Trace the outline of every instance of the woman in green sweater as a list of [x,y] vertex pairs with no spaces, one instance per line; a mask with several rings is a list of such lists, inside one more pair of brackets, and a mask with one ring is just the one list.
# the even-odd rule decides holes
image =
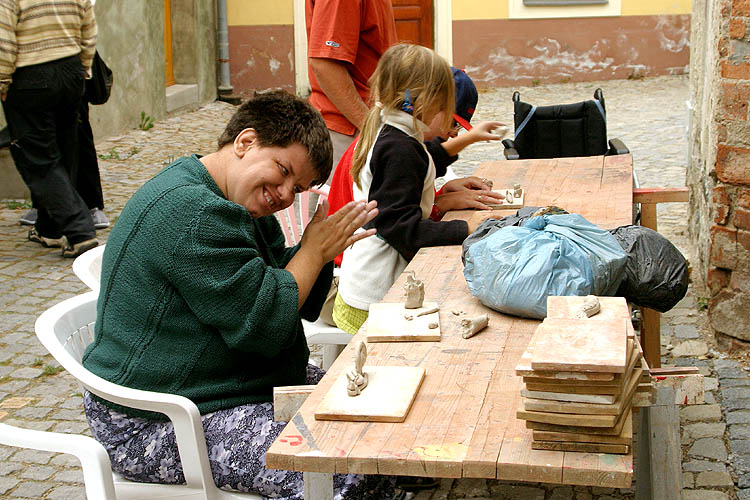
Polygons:
[[[302,499],[302,473],[265,469],[265,452],[285,425],[273,421],[272,387],[316,383],[323,372],[308,363],[309,353],[300,318],[316,319],[332,280],[332,259],[353,242],[373,234],[375,230],[353,233],[377,214],[375,203],[351,203],[326,219],[327,207],[320,208],[295,248],[286,248],[280,226],[272,214],[293,204],[295,194],[327,180],[332,163],[330,138],[321,116],[305,102],[281,91],[259,95],[242,105],[229,122],[213,154],[180,158],[142,186],[125,206],[109,237],[103,259],[95,338],[83,357],[84,366],[103,378],[128,387],[177,394],[190,398],[201,411],[214,479],[220,488],[258,492],[270,498]],[[93,436],[106,446],[114,470],[135,481],[171,483],[184,482],[172,424],[162,416],[121,407],[87,394],[83,401]],[[392,479],[378,476],[337,475],[334,480],[336,499],[390,498],[393,494]]]

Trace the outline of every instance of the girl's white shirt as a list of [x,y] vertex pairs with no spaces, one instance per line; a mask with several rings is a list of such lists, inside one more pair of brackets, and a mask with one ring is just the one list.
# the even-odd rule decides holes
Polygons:
[[[356,242],[344,252],[341,268],[338,292],[347,305],[367,311],[370,304],[380,302],[408,263],[391,245],[376,235]],[[382,110],[380,114],[382,123],[377,132],[377,137],[385,124],[398,129],[418,141],[424,149],[429,161],[427,173],[424,179],[420,204],[423,220],[430,216],[434,202],[434,183],[436,175],[436,169],[432,158],[424,145],[424,133],[430,128],[425,124],[408,113],[398,110]],[[365,164],[360,173],[361,189],[353,182],[353,199],[367,201],[369,197],[369,189],[373,178],[370,163],[374,146],[368,153]]]

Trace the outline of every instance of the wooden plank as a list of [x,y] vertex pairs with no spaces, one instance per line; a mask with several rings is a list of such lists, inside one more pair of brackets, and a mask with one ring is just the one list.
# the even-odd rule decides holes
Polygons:
[[644,356],[650,368],[657,368],[661,367],[661,360],[660,351],[661,347],[660,332],[660,312],[642,306],[641,311],[643,321],[641,339],[644,352]]
[[692,374],[699,374],[701,370],[697,367],[684,367],[671,366],[665,367],[655,368],[651,370],[651,376],[683,375]]
[[301,385],[299,386],[292,386],[274,387],[273,392],[274,421],[289,421],[299,409],[307,398],[312,392],[315,387],[314,385]]
[[527,346],[515,368],[516,374],[526,378],[531,377],[538,379],[532,382],[546,383],[548,381],[598,381],[608,383],[612,381],[615,377],[615,373],[578,372],[535,370],[531,367],[532,356],[538,336],[536,330],[528,342]]
[[522,407],[517,410],[517,418],[530,421],[560,425],[580,426],[610,428],[614,426],[617,420],[617,415],[586,415],[546,412],[526,410]]
[[633,456],[632,451],[624,455],[589,453],[576,453],[566,452],[563,467],[563,484],[588,485],[593,486],[615,488],[629,488],[632,482],[633,468]]
[[[505,472],[506,460],[500,458],[501,449],[510,452],[513,445],[504,446],[506,437],[510,440],[520,439],[515,429],[517,421],[515,417],[516,403],[518,401],[521,378],[515,376],[513,369],[517,361],[517,354],[522,350],[538,322],[521,318],[512,318],[507,328],[507,335],[502,343],[493,343],[485,352],[493,355],[497,359],[482,407],[477,419],[477,424],[471,438],[464,462],[463,477],[497,477],[499,470]],[[540,475],[550,473],[540,471]],[[514,456],[520,457],[520,453]]]
[[545,441],[533,441],[531,445],[534,450],[548,450],[574,452],[594,453],[626,454],[630,452],[630,445],[620,444],[586,443]]
[[315,411],[314,415],[317,420],[396,422],[404,421],[425,376],[425,369],[420,367],[386,366],[366,366],[362,369],[368,375],[368,384],[359,396],[348,396],[347,391],[348,380],[345,373],[341,373]]
[[525,389],[521,389],[521,395],[528,399],[533,399],[548,400],[570,402],[609,404],[613,404],[617,398],[615,394],[596,395],[594,394],[577,394],[539,391],[532,391]]
[[582,442],[612,444],[632,444],[633,437],[632,418],[632,412],[628,412],[626,416],[626,420],[621,432],[616,435],[608,435],[584,433],[535,430],[533,432],[533,437],[534,441],[550,441],[573,442]]
[[543,392],[555,392],[560,391],[561,394],[569,394],[574,395],[578,394],[599,395],[618,395],[621,391],[620,385],[586,385],[582,384],[578,385],[546,384],[540,384],[528,383],[524,386],[530,391]]
[[[497,479],[519,481],[561,483],[562,479],[562,467],[565,453],[545,450],[535,450],[531,449],[532,434],[524,425],[522,420],[511,418],[505,434],[497,461]],[[520,394],[516,392],[513,399],[508,402],[512,408],[517,408],[520,403]]]
[[532,356],[531,368],[535,370],[584,371],[616,373],[624,373],[627,362],[627,337],[626,322],[622,320],[600,320],[596,321],[553,318],[546,318],[537,329],[538,338]]
[[[553,318],[574,319],[577,312],[587,298],[582,296],[547,296],[547,318]],[[600,303],[600,312],[589,318],[591,320],[605,320],[620,319],[630,321],[630,310],[624,297],[597,297]]]
[[[580,395],[584,394],[595,395],[614,395],[618,394],[624,390],[624,381],[629,379],[629,375],[636,365],[641,359],[641,353],[636,347],[634,340],[627,340],[627,349],[629,361],[624,374],[617,374],[612,382],[589,381],[585,380],[581,381],[576,380],[554,381],[546,379],[539,379],[528,377],[523,378],[526,383],[526,389],[532,391],[558,393],[572,395]],[[556,399],[554,398],[539,398],[542,399]],[[541,380],[544,382],[537,382]]]
[[562,425],[531,421],[527,420],[525,424],[528,429],[535,430],[540,430],[554,432],[571,432],[584,434],[619,435],[622,431],[627,419],[628,411],[625,411],[618,419],[613,427],[600,427],[573,425]]
[[[367,323],[367,342],[427,341],[441,341],[439,312],[419,316],[420,314],[439,306],[435,301],[425,301],[422,308],[414,309],[405,309],[405,303],[378,303],[370,305]],[[430,325],[438,325],[434,328],[430,328]]]
[[633,203],[650,204],[672,202],[689,202],[689,191],[687,187],[673,187],[669,188],[637,188],[633,189]]
[[633,373],[629,382],[625,390],[614,403],[610,404],[584,403],[529,399],[525,399],[524,404],[524,409],[533,411],[548,412],[564,414],[579,414],[588,416],[593,415],[620,415],[625,408],[629,408],[634,394],[639,383],[641,375],[641,371],[638,367]]

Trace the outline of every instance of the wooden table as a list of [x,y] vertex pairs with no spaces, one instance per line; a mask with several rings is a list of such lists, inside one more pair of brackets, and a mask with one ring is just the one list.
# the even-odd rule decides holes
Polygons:
[[[557,452],[531,449],[532,433],[515,417],[522,381],[513,371],[539,321],[508,316],[489,309],[470,295],[463,274],[460,246],[423,248],[407,267],[425,282],[425,299],[439,302],[442,342],[369,343],[367,365],[423,366],[427,370],[424,382],[404,423],[373,423],[316,421],[312,414],[338,375],[352,366],[354,342],[350,343],[268,451],[266,464],[273,468],[324,473],[388,474],[454,478],[466,477],[609,487],[630,487],[633,473],[632,455]],[[526,206],[555,204],[582,215],[595,224],[609,228],[631,223],[632,191],[632,157],[622,156],[486,162],[479,167],[475,175],[493,180],[496,189],[503,189],[519,182],[526,191]],[[471,339],[462,339],[455,310],[470,315],[487,312],[491,318],[489,327]],[[383,300],[387,302],[403,301],[404,273]],[[452,218],[467,218],[476,212],[466,211],[447,214]],[[354,340],[366,338],[362,330]]]

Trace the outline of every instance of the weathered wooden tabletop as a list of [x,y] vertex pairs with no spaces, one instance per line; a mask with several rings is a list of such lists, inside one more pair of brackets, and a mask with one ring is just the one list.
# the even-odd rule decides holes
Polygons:
[[[338,375],[352,365],[354,341],[350,343],[266,454],[268,467],[302,471],[406,475],[440,477],[471,477],[612,487],[630,487],[633,471],[632,455],[559,452],[531,449],[532,433],[515,417],[522,381],[513,371],[539,321],[507,316],[487,308],[470,295],[463,274],[460,246],[423,248],[407,267],[425,282],[425,300],[439,302],[442,342],[368,343],[367,365],[421,366],[427,369],[424,382],[404,423],[385,423],[316,421],[312,414]],[[475,175],[493,180],[495,189],[509,188],[519,182],[526,191],[525,205],[555,205],[580,214],[594,223],[607,228],[630,224],[632,201],[632,157],[622,156],[488,162],[480,165]],[[461,337],[457,311],[466,316],[489,313],[489,327],[468,340]],[[383,300],[393,302],[403,301],[403,273]],[[472,211],[449,213],[450,218],[469,218]],[[365,332],[360,332],[354,340],[365,340]]]

